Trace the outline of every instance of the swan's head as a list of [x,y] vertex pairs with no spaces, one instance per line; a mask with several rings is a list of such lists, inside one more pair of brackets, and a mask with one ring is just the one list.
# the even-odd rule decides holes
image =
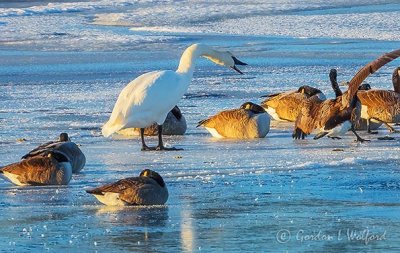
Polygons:
[[154,171],[149,169],[146,169],[142,171],[139,176],[142,177],[147,177],[151,178],[157,182],[160,186],[164,187],[165,185],[165,183],[161,175]]
[[247,102],[243,104],[242,104],[240,108],[243,109],[252,111],[254,113],[264,113],[266,112],[264,108],[258,105],[251,102]]
[[237,65],[247,65],[247,64],[237,59],[233,54],[228,51],[219,51],[215,50],[210,52],[203,54],[204,57],[219,65],[229,67],[241,74],[244,74],[237,67]]

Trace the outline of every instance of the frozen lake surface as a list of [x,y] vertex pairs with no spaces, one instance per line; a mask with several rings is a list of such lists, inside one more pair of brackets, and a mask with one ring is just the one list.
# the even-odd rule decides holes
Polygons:
[[[360,67],[384,53],[399,48],[400,4],[396,1],[300,1],[242,1],[235,5],[228,1],[191,1],[184,5],[179,1],[99,1],[1,1],[0,9],[0,156],[2,165],[18,161],[22,155],[39,144],[57,137],[60,132],[68,132],[86,155],[87,164],[80,174],[74,175],[69,185],[64,187],[16,187],[0,178],[0,248],[6,252],[103,252],[107,251],[154,252],[243,252],[325,251],[330,252],[400,252],[400,191],[399,168],[400,134],[392,134],[395,140],[382,142],[376,138],[390,133],[382,126],[378,137],[361,134],[372,142],[358,144],[351,132],[340,140],[321,139],[291,140],[293,124],[273,122],[271,130],[265,139],[240,141],[214,139],[203,129],[195,127],[198,121],[223,110],[238,107],[245,101],[262,102],[261,95],[294,88],[306,84],[318,87],[332,98],[328,75],[330,68],[338,68],[338,81],[349,80]],[[140,152],[139,138],[101,137],[100,128],[108,118],[121,89],[139,74],[152,70],[176,68],[181,54],[188,45],[199,42],[229,50],[249,65],[241,67],[244,76],[201,59],[198,63],[191,86],[179,105],[188,123],[186,136],[164,137],[167,144],[185,149],[177,152]],[[101,184],[136,175],[144,168],[151,168],[164,176],[170,195],[166,206],[150,207],[111,208],[103,206],[84,190]],[[391,78],[392,70],[400,64],[398,60],[389,64],[366,80],[375,88],[392,89]],[[149,137],[149,145],[157,141],[155,137]]]

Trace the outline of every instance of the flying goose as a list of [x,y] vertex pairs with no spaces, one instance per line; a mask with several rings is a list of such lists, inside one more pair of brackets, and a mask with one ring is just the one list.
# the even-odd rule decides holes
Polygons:
[[242,104],[239,109],[226,110],[199,122],[196,127],[203,126],[211,133],[213,137],[220,138],[236,138],[240,139],[255,138],[264,138],[269,131],[270,125],[270,117],[261,106],[255,104],[247,101],[246,103]]
[[27,159],[33,157],[42,156],[46,157],[50,152],[55,152],[60,153],[66,157],[72,166],[72,173],[76,173],[80,172],[83,168],[86,162],[86,158],[80,148],[75,143],[71,141],[67,133],[61,133],[59,139],[56,141],[52,141],[39,145],[39,146],[23,156],[22,155],[22,159]]
[[0,169],[0,174],[14,184],[19,186],[32,185],[67,185],[72,177],[72,167],[67,157],[65,157],[62,153],[56,152],[49,152],[47,156],[38,156],[25,159],[19,162],[8,165]]
[[161,205],[165,204],[168,198],[168,190],[162,177],[156,172],[145,168],[140,174],[139,177],[134,177],[122,179],[114,183],[104,185],[90,190],[85,191],[93,195],[102,203],[106,205],[122,206],[131,205]]
[[400,56],[400,49],[392,52],[388,53],[369,63],[358,71],[358,73],[350,80],[348,91],[341,96],[334,99],[326,100],[322,102],[318,101],[313,97],[308,99],[303,103],[301,111],[296,121],[294,131],[292,136],[296,139],[303,139],[315,129],[319,129],[320,132],[313,138],[316,139],[320,138],[326,135],[329,137],[336,138],[350,130],[356,135],[358,141],[365,141],[355,132],[351,119],[360,115],[361,105],[357,98],[356,94],[359,86],[368,75],[375,72],[381,67]]
[[[162,125],[166,118],[169,111],[176,105],[187,90],[193,76],[196,61],[198,57],[202,56],[222,66],[230,67],[240,73],[243,74],[235,65],[247,65],[240,61],[229,52],[218,51],[208,46],[201,44],[193,44],[186,49],[182,54],[177,71],[164,70],[166,71],[155,71],[143,74],[132,81],[122,90],[115,105],[109,120],[102,128],[102,134],[106,137],[124,128],[140,128],[140,132],[142,145],[142,151],[155,150],[179,150],[175,148],[165,148],[162,141]],[[158,138],[158,147],[149,147],[145,144],[144,137],[144,129],[157,122]]]
[[371,123],[375,121],[381,122],[392,132],[398,132],[392,127],[388,123],[400,123],[400,67],[398,67],[393,71],[392,79],[394,91],[388,90],[370,90],[366,91],[358,92],[357,96],[360,101],[362,105],[361,110],[361,117],[367,119],[367,131],[370,133],[377,133],[371,131]]
[[[163,135],[184,135],[186,131],[187,127],[186,120],[182,114],[178,106],[175,106],[168,114],[162,126],[163,127],[162,132]],[[118,134],[129,136],[136,136],[140,135],[140,128],[127,128],[119,131],[118,130]],[[144,131],[144,135],[149,136],[153,136],[157,135],[157,124],[155,123],[150,126],[151,127],[146,127]]]
[[292,90],[280,93],[278,93],[262,96],[267,98],[262,102],[261,106],[265,109],[272,118],[279,121],[287,121],[294,122],[296,119],[301,109],[300,104],[305,100],[310,97],[315,96],[322,101],[326,99],[324,94],[320,90],[310,86],[305,85],[300,87],[296,90]]
[[[383,123],[376,122],[372,122],[368,124],[367,120],[362,117],[362,114],[361,117],[356,117],[355,122],[353,122],[356,131],[357,130],[367,130],[369,124],[370,128],[371,129],[378,129],[382,124]],[[329,76],[331,83],[331,85],[335,93],[336,97],[342,96],[343,94],[341,90],[337,81],[337,70],[335,69],[331,69],[330,72]],[[371,86],[367,83],[363,83],[359,86],[357,94],[358,97],[359,91],[371,90]],[[348,86],[348,82],[346,82],[345,86]],[[363,107],[362,103],[361,105],[361,109]]]

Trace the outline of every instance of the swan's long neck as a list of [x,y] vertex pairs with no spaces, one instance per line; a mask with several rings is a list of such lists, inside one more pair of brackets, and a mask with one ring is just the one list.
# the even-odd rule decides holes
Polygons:
[[190,79],[193,75],[193,73],[195,66],[196,61],[198,57],[203,56],[218,64],[223,65],[222,60],[218,60],[222,58],[221,53],[205,45],[199,44],[194,44],[190,46],[189,46],[182,54],[178,68],[176,72],[182,74],[187,75]]

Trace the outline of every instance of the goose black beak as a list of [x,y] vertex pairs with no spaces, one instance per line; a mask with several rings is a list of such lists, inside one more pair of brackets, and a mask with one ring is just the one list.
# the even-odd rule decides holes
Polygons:
[[244,73],[240,71],[236,66],[237,65],[247,65],[247,64],[237,59],[236,57],[232,56],[232,58],[234,61],[234,66],[232,67],[230,67],[239,73],[242,74]]
[[173,115],[174,115],[176,119],[180,120],[182,118],[182,114],[180,110],[176,105],[171,111]]

